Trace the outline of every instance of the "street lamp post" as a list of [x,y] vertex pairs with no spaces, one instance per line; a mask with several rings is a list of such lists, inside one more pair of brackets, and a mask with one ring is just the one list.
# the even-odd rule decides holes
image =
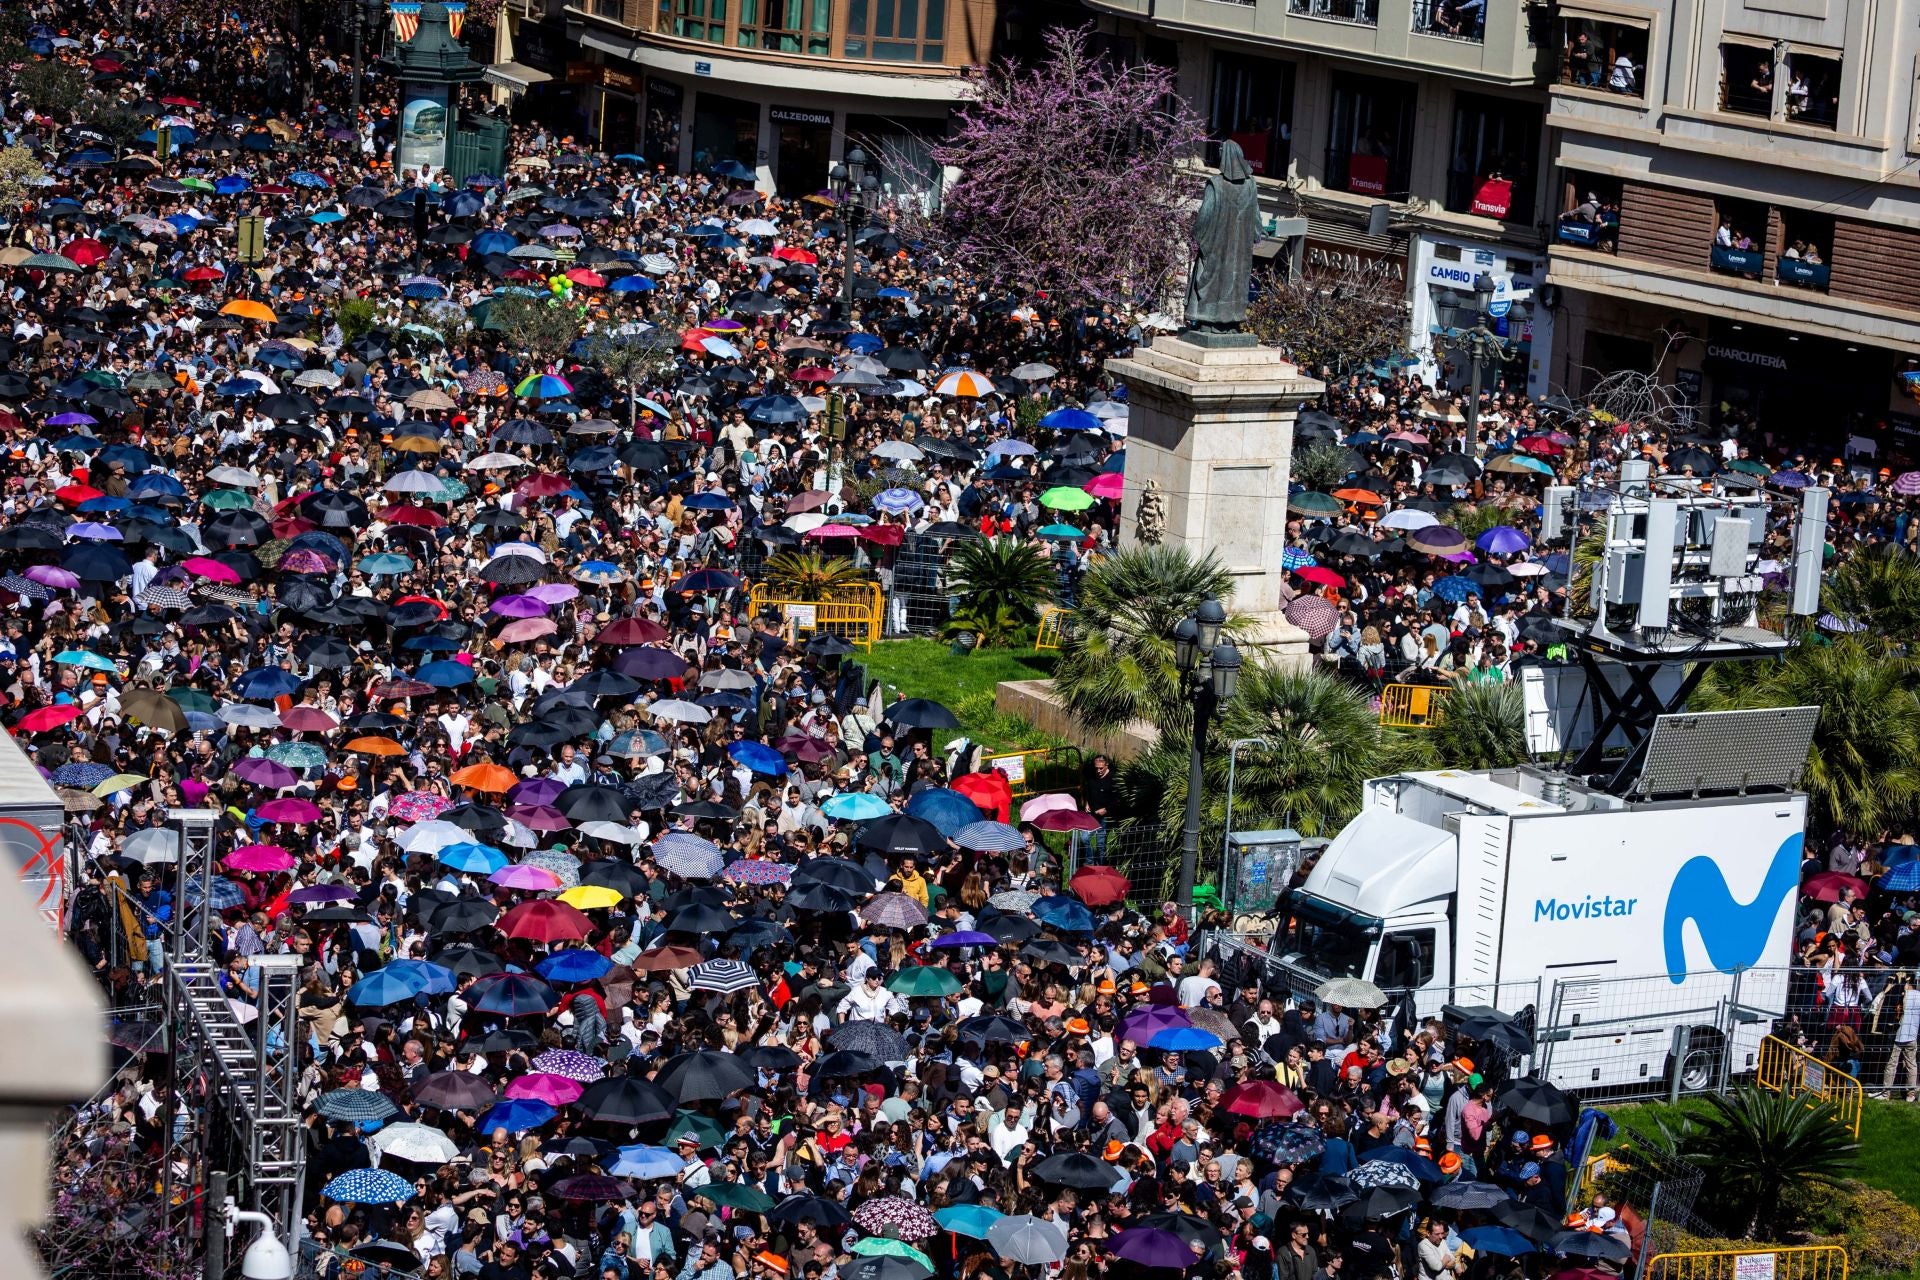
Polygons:
[[1470,362],[1469,398],[1464,411],[1466,426],[1464,452],[1470,457],[1476,452],[1479,402],[1485,368],[1496,358],[1506,358],[1516,349],[1517,344],[1495,332],[1491,326],[1496,318],[1505,318],[1510,329],[1525,323],[1531,313],[1524,303],[1511,303],[1501,317],[1493,315],[1497,288],[1492,276],[1483,272],[1476,276],[1470,301],[1447,289],[1436,300],[1436,309],[1446,332],[1444,340],[1457,352],[1465,352]]
[[855,258],[855,236],[864,224],[868,212],[864,200],[878,189],[878,179],[868,171],[869,157],[857,144],[846,152],[844,163],[836,163],[829,172],[830,187],[840,199],[844,236],[843,275],[841,286],[842,319],[851,324],[854,308]]
[[1189,776],[1182,841],[1178,899],[1179,905],[1191,914],[1197,869],[1206,746],[1211,724],[1221,705],[1233,697],[1243,660],[1236,646],[1221,637],[1227,614],[1219,601],[1209,598],[1176,626],[1172,635],[1176,662],[1193,707],[1193,723],[1190,743]]

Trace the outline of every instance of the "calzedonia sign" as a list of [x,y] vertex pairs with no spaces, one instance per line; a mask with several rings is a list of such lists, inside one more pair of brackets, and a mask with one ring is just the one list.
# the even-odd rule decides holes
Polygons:
[[831,127],[833,123],[833,114],[828,112],[779,107],[771,107],[769,111],[770,120],[776,123],[783,123]]

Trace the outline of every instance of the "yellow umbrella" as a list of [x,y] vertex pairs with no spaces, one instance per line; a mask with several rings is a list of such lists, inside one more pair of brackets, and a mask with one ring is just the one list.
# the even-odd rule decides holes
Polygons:
[[104,780],[93,788],[93,794],[98,797],[105,798],[119,792],[149,781],[147,776],[120,772]]
[[609,908],[617,905],[627,896],[612,888],[600,885],[582,884],[570,888],[558,895],[560,901],[581,910],[589,910]]
[[253,300],[239,299],[227,303],[221,309],[220,313],[258,322],[271,324],[276,322],[277,318],[274,312],[264,304]]

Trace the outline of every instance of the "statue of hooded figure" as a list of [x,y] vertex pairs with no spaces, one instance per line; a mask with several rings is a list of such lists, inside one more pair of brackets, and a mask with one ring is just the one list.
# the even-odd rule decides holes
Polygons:
[[1219,171],[1208,178],[1193,228],[1195,251],[1189,274],[1185,318],[1188,328],[1206,332],[1237,332],[1243,328],[1247,315],[1253,248],[1259,236],[1257,186],[1240,145],[1230,140],[1221,143]]

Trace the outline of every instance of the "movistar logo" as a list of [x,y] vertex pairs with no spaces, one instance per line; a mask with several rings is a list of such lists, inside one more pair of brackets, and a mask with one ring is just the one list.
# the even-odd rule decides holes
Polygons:
[[1534,906],[1534,922],[1585,920],[1622,917],[1632,915],[1639,899],[1627,899],[1601,895],[1591,895],[1582,899],[1563,901],[1556,898],[1541,900],[1537,899]]
[[1781,904],[1798,885],[1804,835],[1795,832],[1780,844],[1763,882],[1750,902],[1742,904],[1735,898],[1719,865],[1710,856],[1696,856],[1681,866],[1669,892],[1664,925],[1664,950],[1670,978],[1676,985],[1685,981],[1688,972],[1683,929],[1688,920],[1695,922],[1711,965],[1727,974],[1755,965],[1761,958]]

